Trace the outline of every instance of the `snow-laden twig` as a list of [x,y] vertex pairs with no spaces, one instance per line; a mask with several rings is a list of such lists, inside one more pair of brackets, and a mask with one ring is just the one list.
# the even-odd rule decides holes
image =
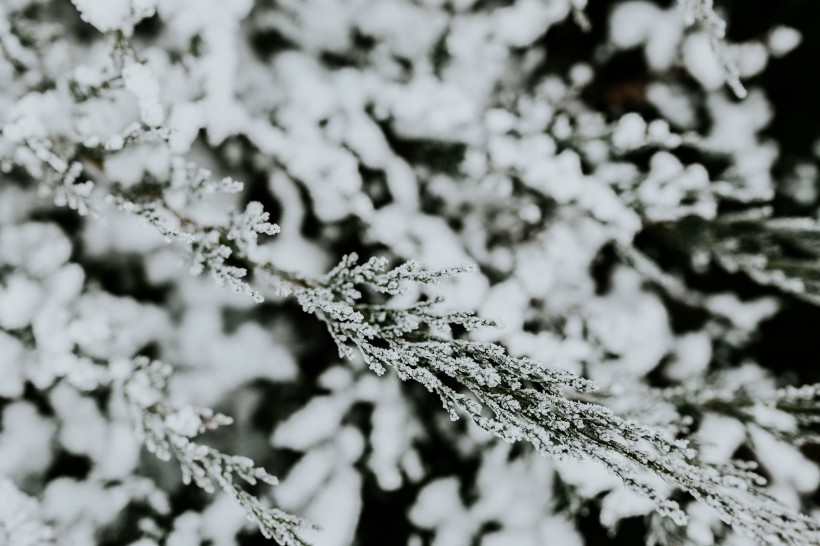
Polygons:
[[681,414],[711,412],[735,419],[748,428],[757,428],[767,432],[776,438],[791,445],[798,446],[810,444],[820,444],[820,384],[791,387],[776,388],[770,378],[750,373],[746,368],[712,374],[679,386],[641,392],[641,415],[659,411],[659,406],[667,406]]
[[305,546],[309,544],[298,535],[299,531],[313,526],[305,520],[274,507],[267,506],[258,496],[249,493],[242,488],[241,481],[253,486],[260,482],[277,486],[278,480],[247,457],[225,454],[211,447],[195,442],[193,438],[207,431],[232,423],[232,419],[207,408],[177,407],[168,403],[164,396],[165,386],[171,369],[167,364],[139,357],[131,361],[117,362],[117,375],[124,378],[121,385],[123,393],[131,409],[141,438],[148,450],[162,460],[168,460],[173,456],[180,464],[185,484],[193,483],[210,494],[219,488],[231,497],[244,511],[248,519],[256,524],[266,538],[273,539],[283,546]]
[[762,487],[765,482],[752,466],[741,462],[717,466],[699,462],[697,452],[685,441],[671,439],[667,431],[643,426],[619,417],[604,406],[569,399],[564,391],[593,392],[596,387],[591,382],[533,360],[509,356],[499,345],[457,338],[447,332],[454,325],[469,330],[493,325],[468,313],[435,313],[435,301],[422,302],[403,308],[361,303],[360,287],[395,296],[409,283],[431,284],[458,271],[425,272],[412,263],[385,272],[385,261],[373,259],[360,266],[351,255],[323,279],[295,281],[274,277],[282,290],[294,294],[306,311],[317,314],[326,324],[342,355],[350,356],[355,348],[377,374],[392,367],[402,379],[417,381],[437,395],[453,420],[465,414],[482,428],[508,442],[527,441],[543,454],[558,458],[592,459],[601,463],[632,488],[654,500],[660,512],[683,524],[687,517],[676,502],[665,497],[646,475],[652,474],[684,490],[716,510],[737,532],[765,543],[803,544],[808,536],[820,541],[820,523],[793,511],[771,498]]
[[684,12],[687,24],[696,25],[706,33],[712,50],[716,58],[722,67],[727,84],[738,98],[744,98],[749,94],[740,79],[740,71],[738,65],[732,58],[725,41],[726,35],[726,21],[715,12],[714,5],[714,0],[678,0]]

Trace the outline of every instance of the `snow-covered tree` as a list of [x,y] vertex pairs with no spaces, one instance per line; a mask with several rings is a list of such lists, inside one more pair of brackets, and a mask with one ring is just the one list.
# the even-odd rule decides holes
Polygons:
[[788,342],[766,334],[766,325],[782,320],[799,329],[820,302],[817,145],[784,160],[777,135],[766,131],[781,106],[768,101],[765,73],[801,44],[801,32],[774,15],[748,36],[726,30],[757,8],[726,1],[433,0],[1,0],[0,16],[0,543],[21,544],[233,545],[268,539],[286,546],[368,544],[517,545],[645,542],[649,544],[820,544],[817,510],[820,383],[798,363],[772,364],[762,347]]

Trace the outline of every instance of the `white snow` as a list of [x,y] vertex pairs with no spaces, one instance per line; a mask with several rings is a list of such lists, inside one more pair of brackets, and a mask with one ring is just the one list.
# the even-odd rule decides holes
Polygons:
[[712,342],[708,334],[704,332],[691,332],[681,336],[676,340],[675,357],[664,369],[665,375],[671,379],[679,381],[697,377],[707,369],[712,359]]
[[683,59],[688,71],[707,90],[717,90],[722,86],[725,80],[723,70],[712,49],[707,35],[702,33],[697,33],[688,36],[684,43],[683,52]]
[[341,421],[350,402],[344,397],[332,396],[314,397],[306,406],[305,406],[283,423],[278,426],[272,438],[273,445],[279,447],[286,447],[303,451],[320,442],[327,439],[338,430]]
[[612,138],[613,144],[618,147],[627,150],[639,147],[645,143],[647,126],[645,121],[637,113],[629,113],[622,117],[619,121]]
[[321,525],[322,530],[317,532],[305,531],[304,536],[310,539],[312,544],[319,546],[346,546],[352,543],[355,533],[358,519],[362,506],[360,491],[362,483],[362,476],[353,469],[348,467],[336,473],[332,479],[325,483],[305,511],[305,516]]
[[756,455],[772,477],[773,482],[778,485],[786,485],[801,493],[810,493],[816,490],[820,483],[820,469],[794,446],[778,441],[768,433],[757,428],[752,428],[750,432],[754,445]]
[[446,478],[436,480],[428,484],[422,489],[412,510],[408,516],[414,524],[424,528],[433,528],[457,514],[463,509],[459,494],[459,481],[455,478]]
[[159,84],[148,67],[135,61],[128,61],[123,69],[122,75],[126,88],[136,97],[142,122],[153,127],[161,125],[164,120],[164,113],[160,98],[160,89]]
[[16,338],[9,335],[4,332],[0,332],[0,376],[3,380],[0,384],[0,396],[7,398],[16,398],[22,395],[24,387],[25,377],[24,367],[26,362],[26,353],[23,344]]
[[79,12],[83,20],[93,25],[100,31],[105,32],[122,29],[127,25],[131,16],[131,0],[71,0]]
[[9,478],[2,477],[0,481],[0,540],[11,546],[44,546],[54,543],[55,539],[54,532],[40,520],[38,503],[32,498],[21,492]]
[[2,432],[0,432],[0,476],[11,476],[21,480],[31,475],[35,475],[45,471],[52,458],[51,442],[56,428],[53,421],[42,416],[33,405],[27,402],[20,401],[8,405],[3,409],[2,418]]
[[622,49],[630,49],[644,45],[644,52],[649,65],[656,70],[663,70],[668,68],[674,60],[683,31],[683,23],[675,7],[666,10],[662,10],[654,4],[641,0],[635,0],[617,4],[610,18],[610,35],[613,45]]
[[14,275],[7,279],[4,285],[0,285],[0,327],[13,330],[29,326],[40,308],[43,294],[40,285],[32,280],[21,275]]
[[706,462],[721,463],[728,461],[736,450],[744,441],[746,437],[746,429],[742,424],[731,418],[715,414],[706,414],[698,430],[698,439],[702,446],[702,456]]
[[793,28],[785,26],[776,26],[770,33],[768,39],[769,48],[772,54],[776,57],[781,57],[786,55],[796,48],[801,44],[803,38],[800,32]]
[[617,46],[624,49],[636,47],[644,43],[650,35],[653,27],[661,11],[657,6],[648,2],[640,1],[631,1],[618,4],[612,14],[610,24],[611,40]]

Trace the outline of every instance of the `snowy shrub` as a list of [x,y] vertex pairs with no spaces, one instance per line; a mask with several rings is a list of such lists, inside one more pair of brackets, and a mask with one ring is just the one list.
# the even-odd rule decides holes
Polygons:
[[769,101],[767,74],[801,47],[809,1],[753,18],[759,3],[562,0],[2,0],[0,12],[0,544],[173,546],[275,543],[286,545],[408,544],[412,545],[669,544],[819,544],[820,377],[803,363],[818,355],[814,335],[804,340],[805,356],[787,345],[819,316],[820,288],[816,124],[797,146],[775,129],[790,105]]

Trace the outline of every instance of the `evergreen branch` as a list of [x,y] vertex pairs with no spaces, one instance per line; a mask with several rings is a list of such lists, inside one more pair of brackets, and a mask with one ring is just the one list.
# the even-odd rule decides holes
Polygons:
[[[497,345],[432,334],[446,325],[458,325],[468,329],[487,325],[475,317],[458,313],[429,316],[427,304],[422,315],[412,306],[404,309],[358,304],[346,279],[356,278],[366,286],[383,286],[386,278],[416,283],[419,275],[409,274],[405,277],[393,270],[367,281],[368,275],[345,274],[338,268],[316,288],[289,287],[305,311],[317,314],[326,324],[343,355],[350,356],[355,348],[377,374],[392,367],[403,380],[415,380],[437,395],[453,420],[464,413],[483,429],[508,442],[527,441],[541,453],[557,458],[569,457],[599,461],[628,486],[654,500],[660,512],[682,525],[687,518],[677,503],[665,497],[646,475],[647,471],[684,490],[716,510],[724,521],[742,534],[767,543],[802,544],[809,536],[820,540],[820,524],[811,518],[794,512],[772,499],[762,488],[765,482],[752,465],[738,462],[727,465],[710,465],[697,460],[697,453],[686,441],[670,439],[668,431],[642,426],[616,416],[605,406],[568,399],[563,389],[589,393],[596,388],[591,382],[532,360],[512,357]],[[353,256],[344,259],[348,272],[376,268],[373,260],[357,267]],[[398,286],[387,293],[398,294],[402,290]]]
[[734,419],[747,427],[754,427],[764,430],[779,440],[797,446],[820,443],[820,384],[775,388],[769,379],[757,376],[749,377],[744,368],[713,374],[680,386],[646,392],[645,407],[640,413],[657,411],[657,404],[669,404],[681,415],[701,414],[707,412],[717,413]]
[[207,431],[232,423],[232,419],[207,408],[177,407],[168,404],[164,399],[164,391],[170,371],[170,366],[138,356],[133,362],[120,363],[127,370],[119,370],[119,374],[126,377],[122,384],[122,391],[132,410],[140,436],[147,449],[161,460],[167,461],[173,456],[179,462],[185,485],[192,483],[208,493],[213,493],[218,486],[245,512],[246,517],[257,525],[264,537],[275,540],[283,546],[309,546],[298,534],[299,530],[316,527],[305,520],[264,504],[258,497],[250,494],[239,485],[240,480],[252,486],[260,482],[273,486],[278,484],[278,480],[247,457],[225,454],[213,448],[193,441],[194,437]]

